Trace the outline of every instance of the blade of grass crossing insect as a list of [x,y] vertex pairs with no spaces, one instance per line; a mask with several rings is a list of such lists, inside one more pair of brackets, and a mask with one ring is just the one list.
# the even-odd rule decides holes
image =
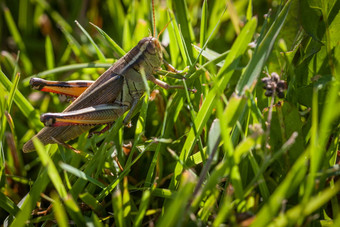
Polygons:
[[96,28],[97,30],[104,38],[110,45],[112,48],[119,56],[120,57],[124,56],[126,53],[111,37],[100,28],[94,24],[90,22],[90,24]]
[[263,39],[258,45],[257,49],[244,72],[238,82],[235,90],[239,96],[240,95],[244,94],[245,87],[250,88],[254,82],[259,76],[264,65],[271,51],[277,37],[282,28],[288,13],[291,4],[291,0],[289,0],[284,7],[277,18],[272,25],[266,35]]
[[144,70],[142,68],[141,73],[142,78],[146,89],[146,94],[143,100],[142,105],[137,123],[136,129],[135,132],[135,136],[133,146],[130,153],[129,157],[126,163],[126,165],[130,165],[131,164],[133,155],[137,148],[137,144],[138,144],[142,136],[145,132],[145,129],[146,117],[149,103],[150,91]]
[[[180,155],[181,160],[186,161],[196,143],[196,138],[202,131],[212,112],[213,106],[216,99],[217,90],[223,91],[231,77],[237,65],[238,60],[240,56],[244,53],[247,48],[247,45],[250,41],[255,31],[257,24],[257,20],[258,19],[254,18],[247,23],[234,43],[229,54],[227,55],[224,67],[221,68],[218,75],[223,75],[218,82],[217,86],[208,93],[197,116],[195,120],[196,130],[197,128],[197,134],[195,134],[193,129],[191,129],[188,135]],[[182,172],[183,168],[181,164],[176,164],[174,175],[172,179],[170,189],[174,189],[178,184],[178,177]],[[231,66],[232,62],[234,64]]]
[[40,141],[35,138],[33,138],[33,143],[37,150],[37,152],[42,163],[45,168],[47,168],[48,174],[54,186],[61,198],[65,199],[67,195],[67,192],[62,181],[57,169],[54,164],[52,160],[49,156],[47,152],[45,151],[44,147]]
[[97,55],[99,59],[99,60],[103,61],[107,60],[106,59],[104,55],[99,48],[92,38],[85,29],[81,26],[77,20],[75,20],[76,25],[77,25],[89,40],[96,51]]

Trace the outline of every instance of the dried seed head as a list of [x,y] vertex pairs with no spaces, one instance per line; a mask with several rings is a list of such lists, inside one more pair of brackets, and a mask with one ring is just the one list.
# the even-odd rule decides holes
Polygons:
[[279,75],[276,73],[274,72],[270,74],[272,75],[267,74],[267,77],[262,78],[261,80],[264,84],[263,88],[266,90],[265,95],[268,97],[273,95],[274,92],[279,98],[284,98],[284,92],[287,88],[287,84],[286,81],[280,79]]

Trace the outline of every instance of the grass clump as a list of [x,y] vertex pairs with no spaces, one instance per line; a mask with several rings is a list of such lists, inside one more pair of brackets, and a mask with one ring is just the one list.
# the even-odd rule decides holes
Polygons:
[[24,143],[42,128],[39,115],[46,112],[61,112],[67,106],[55,96],[32,91],[27,84],[32,76],[53,80],[94,80],[142,39],[152,33],[152,7],[149,1],[109,1],[99,2],[34,0],[36,1],[3,2],[0,24],[2,30],[1,39],[0,107],[1,117],[0,140],[1,145],[0,166],[0,220],[6,225],[18,226],[29,225],[107,225],[130,226],[154,225],[163,226],[186,225],[240,225],[245,226],[340,225],[338,194],[340,190],[338,157],[339,143],[340,91],[338,14],[340,5],[337,1],[226,1],[177,1],[155,2],[157,32],[170,21],[169,25],[160,38],[164,47],[164,59],[186,73],[161,77],[166,83],[197,89],[196,94],[184,90],[164,90],[149,83],[150,88],[142,99],[139,111],[132,120],[132,127],[123,126],[123,116],[116,121],[108,132],[88,138],[86,133],[69,142],[78,152],[56,145],[42,146],[39,141],[34,141],[38,152],[24,154],[21,149]]

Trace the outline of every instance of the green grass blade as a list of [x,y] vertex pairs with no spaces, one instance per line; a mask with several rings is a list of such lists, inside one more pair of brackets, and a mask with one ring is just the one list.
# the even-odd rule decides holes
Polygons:
[[[156,226],[168,227],[173,226],[180,226],[187,217],[188,214],[186,213],[187,203],[191,197],[192,193],[193,188],[194,189],[196,182],[194,176],[189,172],[185,172],[181,177],[181,186],[171,202],[168,207],[165,208],[165,215],[161,217],[162,218],[158,221]],[[180,202],[177,201],[182,201]]]
[[258,45],[258,47],[255,53],[241,77],[236,87],[236,91],[238,95],[244,94],[244,89],[252,87],[253,83],[259,76],[263,67],[267,60],[269,55],[271,52],[274,44],[278,35],[282,28],[289,11],[291,0],[289,0],[284,7],[280,13],[277,19],[276,19],[263,39]]
[[32,214],[32,211],[35,207],[36,202],[40,199],[40,195],[45,189],[50,182],[50,180],[48,176],[47,170],[46,169],[40,173],[37,179],[33,185],[29,193],[25,196],[23,200],[22,205],[20,208],[20,212],[18,212],[10,226],[13,227],[20,226],[24,226],[30,218]]
[[193,57],[193,52],[191,44],[195,41],[194,36],[193,29],[190,23],[189,22],[189,15],[188,11],[187,6],[184,1],[173,1],[174,6],[174,10],[176,10],[176,19],[178,24],[180,24],[180,31],[179,33],[183,35],[184,42],[183,43],[186,48],[187,52],[187,55],[189,62],[193,62],[194,56]]
[[95,48],[97,55],[100,61],[105,61],[106,59],[104,55],[101,51],[100,49],[89,34],[88,33],[79,23],[76,19],[75,21],[76,25],[77,25],[89,40],[94,48]]
[[253,12],[253,9],[252,0],[248,0],[248,4],[246,16],[247,20],[250,20],[252,18],[253,14],[252,10]]
[[151,196],[151,194],[149,190],[145,190],[143,193],[140,205],[139,206],[139,210],[137,214],[135,219],[134,224],[133,226],[138,227],[142,225],[142,221],[146,213],[149,203]]
[[[35,112],[33,107],[27,99],[17,90],[16,89],[14,96],[14,101],[21,111],[22,113],[25,117],[30,119],[30,121],[35,128],[40,128],[43,126],[39,119],[40,119],[40,115],[39,117]],[[6,90],[10,91],[11,90],[13,86],[6,76],[1,70],[0,73],[0,83],[4,86]]]
[[81,46],[78,42],[66,29],[62,28],[61,29],[65,37],[68,42],[70,47],[75,55],[76,56],[83,62],[87,61],[86,60],[86,58],[84,54],[82,54]]
[[278,216],[273,222],[278,226],[286,226],[291,225],[297,223],[298,219],[307,217],[312,214],[320,208],[340,191],[340,181],[338,180],[334,185],[320,192],[317,196],[310,199],[306,204],[307,205],[301,204],[300,204],[290,209],[283,215]]
[[9,198],[1,192],[0,193],[0,207],[10,214],[11,215],[15,216],[19,211],[19,209],[15,203]]
[[85,226],[85,215],[84,217],[80,209],[77,204],[74,200],[72,196],[70,195],[69,195],[64,199],[65,207],[66,205],[67,214],[70,216],[77,226]]
[[[218,83],[217,87],[209,92],[204,101],[200,110],[197,115],[195,120],[195,124],[197,129],[197,134],[195,134],[193,129],[191,129],[188,135],[180,155],[181,160],[186,161],[196,143],[196,138],[201,133],[203,128],[208,120],[211,114],[216,98],[217,93],[217,89],[223,91],[232,75],[237,65],[234,61],[236,61],[245,51],[249,42],[254,34],[257,23],[256,18],[252,18],[243,29],[234,44],[226,58],[224,66],[220,70],[218,75],[223,75],[223,76]],[[171,182],[171,189],[173,189],[177,186],[178,182],[178,176],[182,173],[183,167],[179,164],[177,164],[175,170],[174,175]],[[233,62],[232,68],[230,68]],[[226,75],[222,74],[226,73]]]
[[65,199],[67,196],[67,192],[62,181],[57,169],[52,160],[49,156],[41,142],[37,139],[33,137],[33,142],[42,163],[47,169],[48,174],[54,186],[61,198]]
[[58,226],[65,227],[69,226],[69,221],[65,210],[60,200],[58,195],[55,193],[52,194],[53,204],[53,209],[55,218],[58,224]]
[[93,210],[96,212],[102,214],[100,215],[105,215],[106,213],[104,208],[97,199],[93,197],[90,193],[86,192],[84,193],[79,195],[79,198]]
[[11,89],[9,95],[7,111],[10,111],[11,109],[14,98],[15,93],[17,89],[18,84],[20,79],[20,75],[21,74],[17,73],[14,79],[14,81]]
[[15,23],[11,13],[8,8],[4,5],[2,5],[2,6],[4,13],[5,18],[7,23],[7,25],[13,37],[13,38],[18,46],[19,50],[23,53],[21,53],[21,58],[23,62],[24,66],[25,70],[26,68],[27,73],[31,73],[32,71],[32,64],[27,56],[26,46],[25,45],[17,27]]
[[64,18],[64,17],[60,15],[57,11],[52,8],[49,3],[44,0],[34,0],[34,2],[38,3],[39,7],[40,6],[50,14],[52,18],[55,22],[56,23],[63,29],[67,31],[68,33],[72,32],[72,28],[67,22]]
[[114,214],[115,221],[117,226],[122,226],[120,227],[126,226],[125,224],[124,215],[124,211],[122,193],[118,186],[112,195],[112,203]]
[[[208,11],[207,0],[204,0],[203,3],[201,17],[200,35],[200,45],[202,48],[206,41],[207,26],[208,16]],[[203,57],[201,56],[199,61],[200,65],[203,65],[204,63]]]
[[306,166],[305,154],[304,152],[294,164],[289,172],[285,178],[281,183],[271,195],[268,201],[261,209],[258,213],[252,225],[253,226],[268,226],[268,223],[275,217],[276,217],[279,210],[283,201],[287,199],[296,188],[300,186],[301,182],[304,180],[307,169]]
[[121,57],[125,55],[126,53],[111,37],[100,28],[96,25],[92,23],[89,23],[93,26],[97,29],[97,30],[105,39],[110,45],[113,50],[117,53],[118,53],[119,57]]
[[108,68],[113,65],[110,63],[95,63],[89,62],[91,63],[84,63],[74,64],[63,66],[58,67],[35,74],[23,80],[24,85],[27,86],[31,78],[37,77],[42,78],[47,78],[47,76],[58,73],[66,72],[76,70],[87,68]]
[[59,162],[59,166],[66,171],[80,178],[88,181],[101,188],[104,188],[105,186],[104,184],[93,178],[89,176],[83,172],[78,169],[73,167],[73,166],[61,162],[60,164]]
[[53,48],[52,42],[49,36],[47,36],[45,40],[45,47],[46,63],[47,69],[51,70],[52,69],[55,67],[54,53]]
[[[177,22],[174,20],[171,21],[171,26],[169,26],[169,32],[170,34],[174,34],[176,41],[177,45],[179,48],[183,61],[186,66],[189,65],[190,60],[189,60],[187,55],[186,54],[185,48],[184,45],[185,45],[180,35]],[[174,13],[169,11],[169,15],[170,21],[173,17],[174,18]]]

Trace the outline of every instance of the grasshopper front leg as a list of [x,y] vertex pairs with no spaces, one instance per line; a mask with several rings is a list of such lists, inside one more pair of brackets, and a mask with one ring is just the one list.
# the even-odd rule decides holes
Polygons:
[[[184,89],[184,86],[178,85],[170,85],[163,81],[158,79],[153,76],[149,76],[149,78],[147,78],[155,84],[167,90],[170,89]],[[195,93],[198,91],[196,89],[192,89],[188,88],[188,91]]]

